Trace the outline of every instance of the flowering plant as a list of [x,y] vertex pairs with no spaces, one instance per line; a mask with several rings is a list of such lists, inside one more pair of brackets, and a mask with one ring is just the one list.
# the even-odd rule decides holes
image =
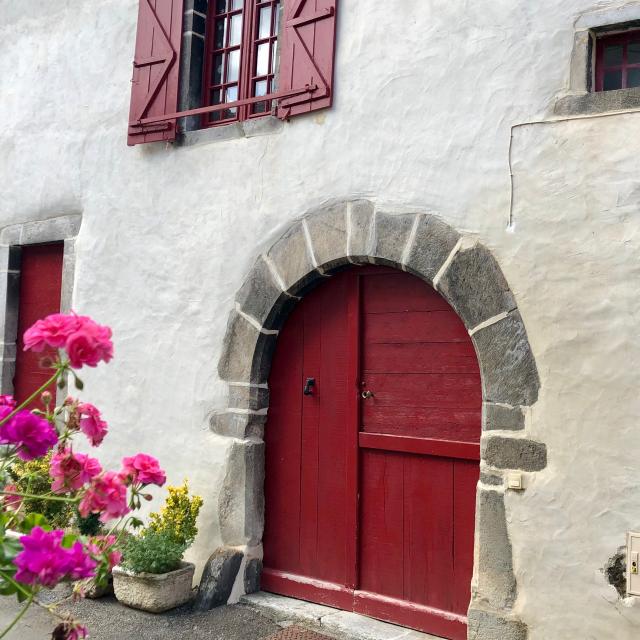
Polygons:
[[[72,377],[78,390],[84,386],[76,371],[84,366],[95,367],[101,362],[108,362],[113,358],[112,329],[99,325],[89,317],[72,314],[52,314],[36,323],[24,333],[24,349],[38,352],[63,349],[56,358],[43,358],[43,364],[52,370],[50,378],[19,406],[11,396],[0,396],[0,548],[0,595],[16,597],[24,606],[10,625],[0,635],[2,639],[23,616],[32,602],[43,606],[61,619],[53,636],[66,640],[85,638],[88,630],[80,623],[57,613],[54,607],[41,604],[35,597],[40,589],[53,587],[63,581],[76,581],[76,594],[81,597],[91,582],[105,584],[112,567],[120,561],[121,555],[117,549],[119,537],[143,523],[128,514],[141,507],[141,499],[152,499],[145,489],[150,484],[162,486],[166,478],[156,459],[141,453],[124,459],[120,470],[105,470],[96,458],[74,450],[74,438],[82,433],[93,447],[99,446],[107,434],[108,426],[96,407],[69,397],[59,406],[54,406],[51,388],[65,389],[68,378]],[[50,515],[64,514],[61,521],[66,523],[74,509],[78,514],[78,534],[59,528],[61,522]],[[104,524],[115,520],[107,534],[97,536],[96,520]],[[43,409],[28,409],[40,397]],[[47,509],[47,505],[61,505],[62,509]],[[48,470],[48,479],[43,481],[43,469]]]

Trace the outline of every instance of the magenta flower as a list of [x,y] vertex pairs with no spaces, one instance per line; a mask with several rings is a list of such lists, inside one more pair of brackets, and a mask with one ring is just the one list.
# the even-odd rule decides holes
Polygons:
[[50,466],[50,475],[54,480],[51,486],[53,493],[63,493],[77,490],[97,476],[103,471],[98,460],[85,454],[75,453],[69,449],[65,449],[62,451],[58,451],[52,456]]
[[64,348],[68,354],[71,367],[80,368],[84,365],[95,367],[101,361],[109,362],[113,355],[113,345],[111,339],[112,332],[110,328],[98,324],[87,316],[80,316],[72,314],[52,314],[37,322],[24,333],[24,349],[39,352],[48,347],[56,349]]
[[58,441],[58,435],[54,427],[46,420],[26,410],[21,410],[6,423],[0,426],[0,444],[9,444],[18,446],[18,456],[23,460],[31,460],[45,455]]
[[98,557],[102,556],[105,560],[109,570],[121,562],[122,553],[113,548],[116,542],[116,536],[112,535],[108,535],[106,536],[95,536],[91,538],[88,548],[93,557]]
[[102,420],[100,412],[96,407],[88,403],[80,403],[77,410],[80,417],[80,428],[94,447],[100,445],[108,431],[108,427],[106,421]]
[[158,460],[151,456],[146,454],[140,453],[132,457],[125,457],[122,462],[123,466],[122,475],[129,479],[134,484],[141,484],[143,485],[154,484],[161,487],[166,481],[166,473],[160,468]]
[[79,316],[83,321],[82,326],[69,336],[65,344],[65,349],[72,367],[79,368],[86,364],[87,366],[94,367],[101,361],[109,362],[113,356],[113,344],[111,340],[112,332],[109,327],[99,325],[86,316]]
[[89,637],[87,628],[78,622],[72,621],[67,622],[62,622],[55,627],[52,637],[58,640],[83,640]]
[[9,407],[12,411],[16,406],[16,402],[12,395],[0,395],[0,406],[3,407]]
[[110,471],[93,479],[91,484],[80,502],[78,509],[82,516],[86,517],[91,513],[100,513],[100,520],[105,522],[112,518],[117,518],[126,515],[130,510],[127,504],[127,488],[120,474]]
[[93,577],[95,573],[96,561],[85,552],[81,543],[76,541],[70,549],[61,546],[65,531],[57,530],[46,532],[40,527],[34,527],[29,535],[21,536],[20,541],[23,546],[23,551],[17,555],[14,561],[17,568],[15,579],[26,584],[38,585],[52,587],[65,578],[74,580]]

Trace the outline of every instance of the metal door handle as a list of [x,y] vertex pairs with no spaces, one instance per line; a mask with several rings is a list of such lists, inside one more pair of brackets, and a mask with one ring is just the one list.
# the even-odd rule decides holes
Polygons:
[[366,399],[370,398],[374,396],[373,392],[369,390],[366,390],[361,393],[361,397],[364,399]]
[[303,389],[303,394],[307,396],[312,395],[313,395],[313,388],[315,385],[315,378],[307,378]]

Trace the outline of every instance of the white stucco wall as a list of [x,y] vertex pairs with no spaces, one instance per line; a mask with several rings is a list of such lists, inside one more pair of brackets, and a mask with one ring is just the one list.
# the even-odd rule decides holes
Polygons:
[[[512,124],[549,119],[555,97],[567,90],[575,20],[585,13],[622,6],[620,2],[495,0],[476,4],[439,0],[387,3],[342,2],[340,6],[335,105],[330,111],[290,121],[279,134],[184,148],[158,145],[127,148],[125,134],[138,0],[4,0],[0,6],[0,167],[1,173],[0,226],[82,211],[83,223],[77,242],[74,308],[114,327],[116,359],[108,366],[86,373],[87,397],[101,407],[112,428],[101,454],[114,465],[121,456],[141,449],[160,458],[174,484],[186,477],[205,500],[200,539],[192,555],[201,563],[219,543],[215,504],[229,442],[209,432],[207,415],[225,405],[226,386],[217,379],[216,366],[233,297],[260,248],[296,216],[328,199],[366,196],[391,211],[419,210],[437,213],[454,227],[478,236],[495,254],[514,293],[528,331],[542,381],[541,396],[528,417],[528,435],[548,444],[549,467],[529,477],[526,492],[506,495],[519,596],[516,608],[529,627],[531,640],[575,638],[631,640],[639,635],[640,604],[620,601],[599,570],[623,542],[627,530],[640,527],[638,400],[640,349],[636,335],[640,312],[638,252],[640,248],[640,113],[517,127],[513,131],[513,225],[508,229],[510,190],[508,155]],[[640,18],[640,3],[625,3],[631,14]]]

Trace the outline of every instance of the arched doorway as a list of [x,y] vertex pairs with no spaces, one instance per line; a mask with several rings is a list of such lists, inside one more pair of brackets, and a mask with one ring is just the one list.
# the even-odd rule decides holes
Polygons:
[[464,324],[440,294],[416,277],[389,267],[363,266],[347,269],[315,288],[297,304],[279,333],[269,378],[270,408],[265,432],[266,458],[263,589],[373,616],[453,639],[466,638],[466,616],[471,595],[476,487],[479,475],[482,393],[480,373],[474,347]]

